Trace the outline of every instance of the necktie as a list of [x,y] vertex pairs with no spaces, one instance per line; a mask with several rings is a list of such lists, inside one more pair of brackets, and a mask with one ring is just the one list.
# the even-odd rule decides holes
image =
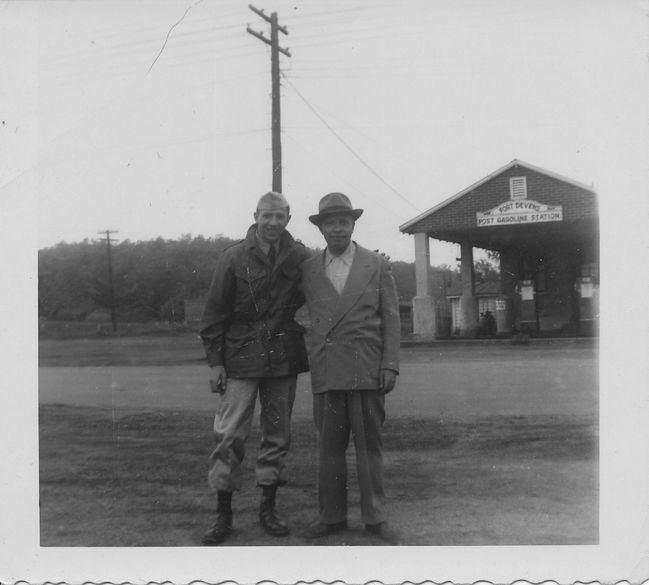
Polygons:
[[276,258],[276,254],[275,247],[271,244],[268,254],[268,259],[270,264],[271,270],[274,266]]

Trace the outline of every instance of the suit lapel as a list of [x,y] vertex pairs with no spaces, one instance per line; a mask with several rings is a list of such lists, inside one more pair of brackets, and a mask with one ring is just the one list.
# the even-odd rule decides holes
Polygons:
[[[333,315],[332,322],[332,326],[335,326],[354,305],[365,289],[372,275],[370,259],[362,247],[356,245],[356,249],[353,262],[344,288],[340,296]],[[329,283],[332,289],[334,286]],[[325,274],[325,280],[328,280]]]
[[310,280],[309,285],[313,292],[313,297],[318,299],[321,302],[325,302],[333,309],[338,302],[339,296],[335,288],[326,275],[324,267],[324,252],[314,258],[309,270],[310,274]]

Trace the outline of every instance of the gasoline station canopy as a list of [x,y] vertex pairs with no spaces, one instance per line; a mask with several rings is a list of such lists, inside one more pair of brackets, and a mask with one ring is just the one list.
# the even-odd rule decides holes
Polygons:
[[[470,336],[475,329],[478,315],[474,283],[473,248],[480,248],[500,252],[501,292],[509,308],[501,315],[513,323],[530,322],[534,331],[566,331],[587,318],[594,321],[596,312],[594,300],[588,307],[585,299],[594,298],[593,287],[598,285],[598,262],[599,228],[597,198],[593,187],[515,159],[509,163],[432,208],[400,226],[401,232],[414,235],[417,294],[413,301],[414,334],[431,337],[436,331],[436,309],[429,280],[430,260],[429,242],[431,238],[459,244],[461,251],[460,331]],[[574,289],[579,288],[579,298],[574,298]]]

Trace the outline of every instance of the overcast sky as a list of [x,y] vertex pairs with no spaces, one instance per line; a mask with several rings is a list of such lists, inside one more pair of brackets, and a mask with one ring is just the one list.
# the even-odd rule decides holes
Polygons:
[[[292,205],[291,233],[309,245],[321,245],[321,234],[306,220],[326,192],[343,190],[365,213],[357,225],[355,240],[404,261],[414,259],[414,238],[399,233],[398,226],[516,158],[595,187],[603,205],[639,197],[628,176],[643,169],[646,155],[647,41],[647,3],[622,0],[416,0],[401,1],[255,0],[256,8],[278,13],[280,23],[289,30],[279,41],[293,56],[281,56],[282,92],[283,191]],[[247,25],[269,37],[269,25],[248,8],[248,0],[81,1],[4,2],[0,10],[4,36],[3,71],[21,84],[22,94],[3,89],[4,114],[0,128],[0,189],[12,195],[27,179],[38,187],[38,248],[97,237],[100,230],[118,230],[117,239],[176,238],[183,234],[240,238],[251,221],[257,198],[271,188],[270,47],[246,32]],[[431,263],[454,262],[455,248],[433,245]]]

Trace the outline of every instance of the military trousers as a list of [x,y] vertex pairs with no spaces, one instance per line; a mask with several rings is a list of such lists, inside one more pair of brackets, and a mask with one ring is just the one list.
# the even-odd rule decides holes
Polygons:
[[347,471],[346,452],[349,442],[350,432],[353,437],[356,456],[356,465],[360,494],[361,516],[364,524],[376,524],[385,521],[383,479],[382,440],[382,426],[385,419],[385,397],[377,390],[356,390],[352,391],[330,391],[314,394],[314,420],[318,431],[319,469],[318,473],[320,522],[327,524],[337,523],[347,519]]
[[214,433],[215,447],[210,456],[210,466],[208,476],[209,486],[217,490],[234,491],[241,489],[242,483],[242,464],[245,454],[246,441],[250,433],[257,397],[259,395],[261,440],[255,468],[256,483],[260,486],[286,483],[283,473],[291,439],[290,422],[296,391],[296,375],[291,376],[255,378],[228,378],[225,392],[218,397],[219,401],[214,421]]

